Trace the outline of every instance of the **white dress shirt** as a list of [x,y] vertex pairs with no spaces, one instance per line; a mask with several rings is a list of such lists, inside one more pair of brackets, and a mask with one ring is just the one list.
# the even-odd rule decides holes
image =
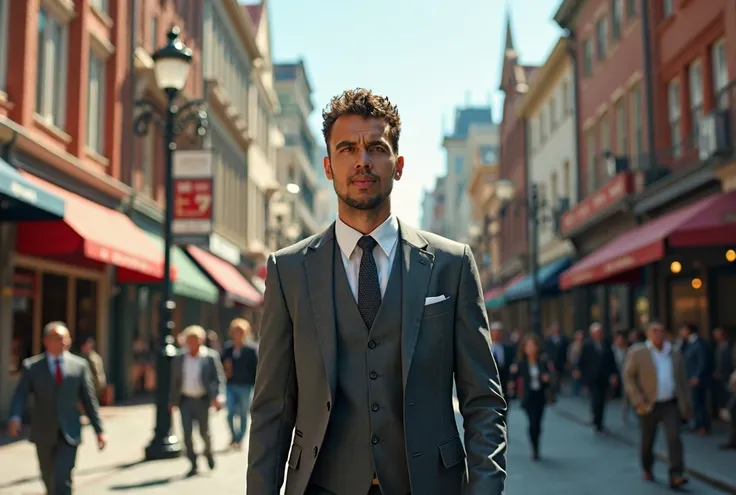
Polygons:
[[646,344],[652,356],[656,371],[657,379],[657,402],[663,402],[671,400],[675,398],[675,391],[674,370],[671,353],[672,347],[669,342],[665,342],[661,350],[657,349],[651,341],[647,340]]
[[204,396],[207,394],[202,378],[202,362],[207,353],[205,346],[200,346],[198,354],[194,357],[188,352],[183,356],[182,395],[195,398]]
[[536,364],[530,364],[529,367],[530,385],[530,389],[536,391],[541,389],[541,375],[539,366]]
[[[399,227],[397,218],[392,215],[369,234],[378,243],[374,249],[373,254],[377,267],[379,282],[382,296],[384,296],[395,257],[399,236]],[[338,217],[335,226],[335,234],[350,287],[356,302],[358,301],[358,284],[362,251],[356,244],[364,235],[346,224]]]

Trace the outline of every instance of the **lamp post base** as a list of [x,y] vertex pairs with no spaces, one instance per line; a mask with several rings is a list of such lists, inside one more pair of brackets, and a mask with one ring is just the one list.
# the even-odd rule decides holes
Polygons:
[[161,438],[155,437],[154,438],[145,449],[145,461],[172,459],[180,456],[182,452],[181,444],[176,436],[172,434]]

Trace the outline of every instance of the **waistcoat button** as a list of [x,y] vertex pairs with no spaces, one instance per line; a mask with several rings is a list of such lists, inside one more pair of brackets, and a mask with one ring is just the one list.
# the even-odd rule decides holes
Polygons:
[[374,444],[374,445],[379,443],[379,439],[378,437],[374,435],[371,439],[372,444]]

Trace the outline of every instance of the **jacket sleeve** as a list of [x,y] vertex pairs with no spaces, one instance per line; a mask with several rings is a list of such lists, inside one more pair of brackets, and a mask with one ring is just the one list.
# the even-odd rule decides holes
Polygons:
[[10,419],[21,419],[24,413],[27,402],[28,396],[32,392],[31,369],[32,363],[29,359],[25,359],[22,364],[21,377],[16,387],[11,401],[10,412]]
[[460,411],[463,418],[465,443],[468,469],[468,481],[463,491],[463,495],[503,495],[506,478],[506,455],[507,437],[504,413],[507,406],[503,397],[497,366],[491,351],[489,327],[478,270],[469,247],[465,245],[458,288],[454,341],[455,345],[455,379]]
[[251,408],[251,426],[246,484],[246,495],[279,495],[283,484],[287,457],[295,424],[297,408],[297,389],[293,335],[293,323],[285,299],[275,255],[271,254],[268,261],[260,344],[253,401]]
[[213,363],[215,368],[216,376],[215,398],[222,399],[225,397],[225,389],[226,379],[223,365],[219,354],[215,351],[212,357]]
[[623,371],[623,376],[622,378],[624,390],[631,403],[636,407],[644,402],[644,398],[639,387],[638,380],[638,375],[639,371],[638,366],[638,360],[635,355],[640,351],[632,349],[627,353]]

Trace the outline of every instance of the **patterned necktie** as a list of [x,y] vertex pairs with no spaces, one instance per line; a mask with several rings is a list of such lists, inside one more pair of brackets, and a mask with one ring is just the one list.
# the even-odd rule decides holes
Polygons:
[[362,251],[362,255],[360,265],[358,287],[358,305],[359,311],[367,327],[371,328],[381,305],[381,292],[379,283],[377,266],[373,255],[373,251],[377,244],[376,240],[370,236],[364,236],[357,242]]
[[57,385],[61,385],[63,381],[63,376],[60,363],[61,359],[60,358],[56,358],[55,363],[55,381]]

